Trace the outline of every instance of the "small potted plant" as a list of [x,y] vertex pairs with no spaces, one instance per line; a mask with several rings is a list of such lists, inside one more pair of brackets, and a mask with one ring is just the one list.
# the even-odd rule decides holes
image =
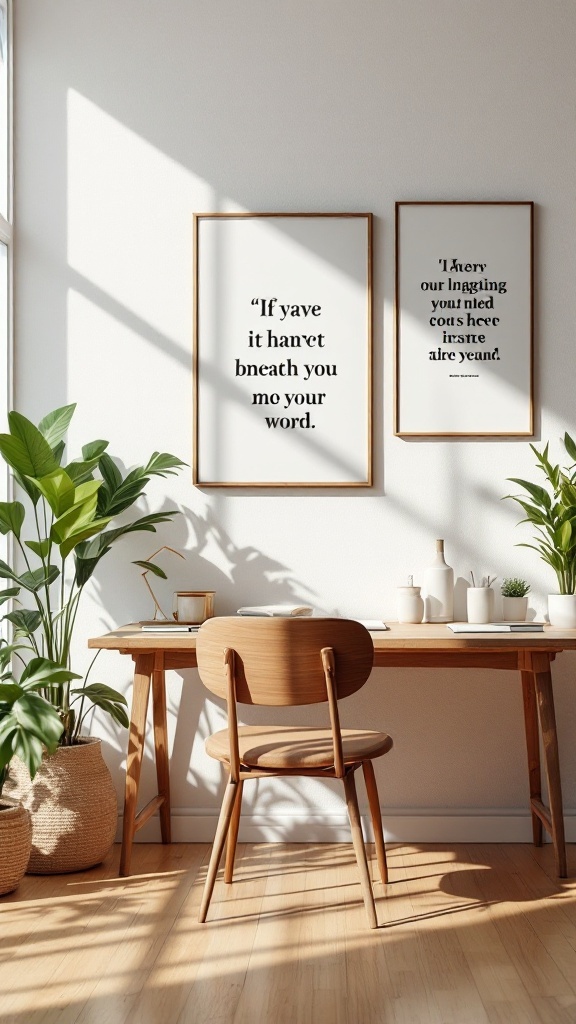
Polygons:
[[530,585],[523,579],[516,577],[509,577],[504,579],[501,586],[502,602],[502,616],[504,621],[524,621],[526,617],[528,605],[528,599],[527,595],[530,590]]
[[74,674],[42,658],[33,659],[25,668],[18,682],[8,668],[15,648],[2,639],[0,643],[0,851],[0,896],[13,891],[21,881],[28,864],[32,843],[32,826],[29,812],[20,803],[5,796],[3,790],[10,762],[17,754],[33,779],[41,763],[44,752],[53,753],[57,748],[63,729],[62,721],[55,708],[37,692],[41,688],[70,680]]
[[570,463],[562,468],[559,464],[552,465],[548,457],[549,443],[540,452],[534,444],[529,444],[545,477],[545,487],[520,478],[507,478],[522,487],[525,493],[521,495],[507,495],[523,509],[525,517],[521,522],[529,522],[535,529],[534,543],[524,543],[519,545],[533,549],[555,572],[558,583],[558,593],[548,595],[548,611],[550,623],[561,628],[576,628],[576,444],[569,434],[565,432],[563,444]]
[[185,464],[171,454],[154,452],[146,464],[124,473],[107,451],[108,441],[96,440],[84,445],[78,458],[67,459],[65,439],[76,405],[67,405],[46,415],[37,426],[15,410],[8,415],[9,433],[0,434],[0,454],[11,469],[15,492],[24,499],[0,503],[0,532],[10,535],[14,556],[10,564],[0,560],[0,578],[9,581],[3,596],[21,605],[2,617],[11,625],[14,638],[13,654],[25,666],[44,656],[61,669],[62,675],[45,680],[39,693],[55,707],[61,726],[57,751],[35,767],[38,776],[33,782],[25,759],[14,758],[5,791],[32,810],[33,844],[29,870],[42,874],[82,870],[100,862],[113,844],[117,822],[117,799],[112,777],[102,756],[100,739],[81,735],[85,717],[96,706],[121,726],[128,726],[125,697],[111,687],[88,679],[92,664],[83,679],[71,672],[72,641],[82,596],[100,562],[123,536],[138,531],[155,532],[157,524],[170,521],[178,510],[168,509],[134,517],[128,513],[144,493],[151,476],[163,477],[176,472]]

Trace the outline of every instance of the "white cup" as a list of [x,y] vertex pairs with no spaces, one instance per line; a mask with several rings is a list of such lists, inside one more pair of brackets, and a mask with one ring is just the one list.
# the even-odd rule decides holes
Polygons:
[[494,591],[489,587],[469,587],[467,591],[467,618],[469,623],[480,624],[488,623],[493,620],[494,610]]
[[213,608],[214,592],[201,592],[184,591],[180,592],[175,592],[173,596],[173,614],[175,619],[179,622],[196,624],[201,623],[213,616]]

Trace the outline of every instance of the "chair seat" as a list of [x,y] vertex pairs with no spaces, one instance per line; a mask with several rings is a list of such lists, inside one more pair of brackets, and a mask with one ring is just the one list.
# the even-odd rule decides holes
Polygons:
[[[249,767],[271,769],[296,768],[326,768],[333,765],[334,758],[332,734],[329,729],[298,727],[239,726],[238,731],[240,761]],[[386,753],[393,745],[391,737],[384,733],[364,730],[343,729],[341,733],[344,759],[345,763],[356,763],[378,757]],[[206,741],[206,750],[209,755],[225,763],[230,762],[228,730],[222,730],[210,736]]]

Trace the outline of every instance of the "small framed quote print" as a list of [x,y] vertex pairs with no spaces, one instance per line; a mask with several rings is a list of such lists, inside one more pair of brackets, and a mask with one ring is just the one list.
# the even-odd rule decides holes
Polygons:
[[396,385],[395,434],[404,437],[520,437],[533,435],[533,202],[397,202],[396,207]]
[[205,213],[194,216],[194,483],[203,487],[366,487],[372,484],[372,214]]

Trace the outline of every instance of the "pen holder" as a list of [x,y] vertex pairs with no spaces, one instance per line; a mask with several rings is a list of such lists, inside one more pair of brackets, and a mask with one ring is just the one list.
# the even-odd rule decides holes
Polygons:
[[173,617],[178,622],[193,624],[198,624],[213,616],[214,592],[203,592],[182,591],[173,593]]
[[467,618],[469,623],[478,624],[484,624],[492,621],[494,614],[494,591],[489,587],[469,587],[467,591]]

